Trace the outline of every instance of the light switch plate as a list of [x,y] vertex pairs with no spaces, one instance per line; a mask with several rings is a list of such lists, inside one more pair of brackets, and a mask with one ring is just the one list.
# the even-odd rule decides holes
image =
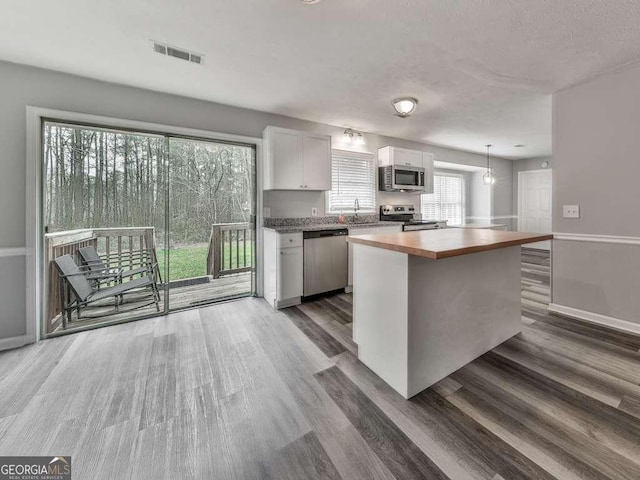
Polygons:
[[578,205],[563,205],[563,218],[580,218],[580,206]]
[[271,216],[271,208],[269,207],[264,207],[263,210],[263,214],[265,218],[270,218]]
[[318,215],[318,208],[316,207],[312,207],[311,212],[312,217],[317,217]]

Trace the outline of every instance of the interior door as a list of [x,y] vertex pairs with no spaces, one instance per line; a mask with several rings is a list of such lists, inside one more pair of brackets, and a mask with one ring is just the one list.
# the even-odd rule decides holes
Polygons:
[[[519,221],[518,231],[522,231],[538,233],[552,233],[552,170],[537,170],[535,171],[527,171],[519,173]],[[550,241],[546,241],[528,245],[533,248],[550,249]]]

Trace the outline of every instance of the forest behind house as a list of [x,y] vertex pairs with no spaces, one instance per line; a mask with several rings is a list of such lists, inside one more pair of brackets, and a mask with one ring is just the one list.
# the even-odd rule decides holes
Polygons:
[[[96,227],[156,227],[157,242],[161,242],[165,231],[165,204],[168,199],[172,246],[208,242],[212,223],[250,222],[253,155],[252,147],[160,136],[127,133],[85,128],[78,128],[47,123],[44,132],[45,199],[44,216],[50,232]],[[168,142],[168,166],[164,162]],[[167,179],[169,179],[169,191],[167,196]]]
[[155,135],[133,133],[46,123],[44,127],[44,219],[49,233],[87,228],[155,227],[156,245],[162,258],[165,248],[165,204],[169,204],[170,249],[191,249],[178,255],[171,262],[172,278],[186,278],[203,274],[212,224],[250,222],[252,213],[252,183],[254,163],[254,148],[246,146]]

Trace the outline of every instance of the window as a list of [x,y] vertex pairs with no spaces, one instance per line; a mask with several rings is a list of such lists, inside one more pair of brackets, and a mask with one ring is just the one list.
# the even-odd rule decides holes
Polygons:
[[361,213],[374,213],[376,209],[376,173],[375,158],[373,154],[367,153],[352,152],[340,150],[332,150],[332,190],[327,193],[327,213],[353,212],[355,200],[357,197]]
[[421,212],[424,219],[447,220],[450,225],[459,225],[463,223],[465,215],[465,189],[464,178],[462,175],[450,174],[436,174],[434,177],[434,194],[421,194]]

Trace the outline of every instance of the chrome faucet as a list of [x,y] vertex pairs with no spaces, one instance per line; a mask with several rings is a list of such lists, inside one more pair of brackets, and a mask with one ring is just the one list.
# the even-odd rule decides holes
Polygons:
[[354,221],[355,223],[358,219],[359,202],[358,198],[355,198],[354,203]]

